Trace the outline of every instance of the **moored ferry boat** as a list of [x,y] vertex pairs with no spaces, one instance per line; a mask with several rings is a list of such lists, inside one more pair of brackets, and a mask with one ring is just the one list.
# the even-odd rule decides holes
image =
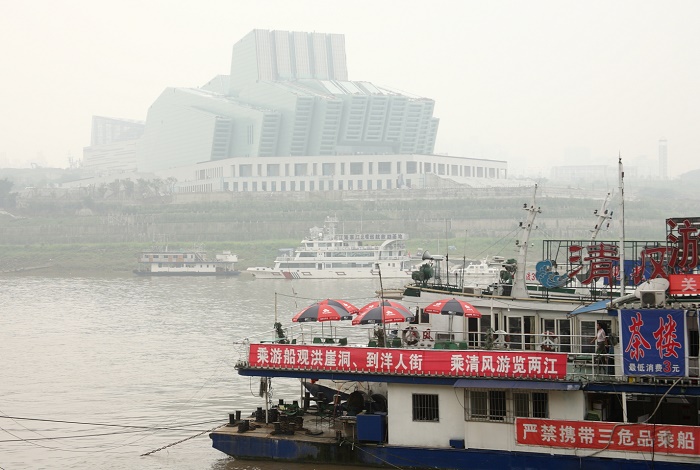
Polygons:
[[184,276],[188,275],[197,276],[207,275],[226,276],[233,276],[241,273],[236,267],[238,256],[227,250],[216,254],[214,259],[209,259],[205,251],[200,248],[195,248],[188,250],[182,250],[165,247],[155,247],[150,250],[144,251],[139,255],[138,268],[134,270],[134,274],[146,276]]
[[302,240],[300,246],[293,250],[288,250],[275,259],[273,267],[251,267],[246,270],[258,279],[352,279],[375,278],[379,276],[380,270],[382,278],[398,278],[407,280],[411,278],[411,260],[405,245],[408,235],[404,233],[352,233],[344,234],[338,233],[338,219],[334,217],[327,217],[322,228],[310,228],[310,235]]
[[[326,464],[336,463],[395,468],[486,469],[546,468],[555,465],[560,468],[635,469],[653,462],[656,469],[696,468],[700,458],[700,383],[698,378],[697,309],[690,303],[682,305],[667,300],[650,308],[636,298],[600,311],[575,312],[568,318],[557,318],[571,323],[571,329],[587,331],[587,324],[604,324],[611,342],[604,352],[596,347],[593,334],[556,336],[544,331],[552,313],[534,312],[536,325],[543,325],[528,335],[508,335],[503,342],[498,331],[472,335],[463,328],[443,329],[437,321],[443,314],[401,329],[416,328],[420,342],[413,342],[410,336],[400,333],[398,342],[350,344],[345,336],[320,342],[290,328],[282,341],[247,343],[236,367],[243,377],[260,377],[267,391],[271,380],[297,378],[304,384],[319,382],[344,384],[328,399],[309,406],[308,396],[275,394],[276,404],[265,393],[257,412],[230,417],[230,423],[210,433],[213,447],[238,459],[269,459]],[[358,384],[377,383],[386,388],[384,410],[376,411],[366,393],[366,385],[348,388],[353,381]],[[506,321],[503,314],[485,311],[475,320]]]
[[[667,243],[643,246],[629,262],[607,243],[591,242],[582,255],[579,243],[572,243],[566,252],[578,266],[559,275],[552,260],[538,267],[537,277],[544,290],[528,290],[523,273],[516,272],[507,296],[500,292],[465,291],[454,286],[417,286],[401,303],[418,313],[408,322],[374,328],[375,337],[364,343],[349,343],[352,332],[320,341],[290,327],[285,336],[271,343],[245,342],[237,365],[238,375],[269,380],[295,378],[305,382],[344,383],[343,393],[324,405],[308,405],[307,396],[289,397],[291,403],[272,404],[269,395],[263,394],[263,406],[249,416],[232,416],[229,424],[210,433],[213,447],[239,459],[274,459],[301,462],[352,464],[390,468],[485,469],[561,468],[566,469],[675,469],[696,468],[700,460],[700,399],[698,309],[700,303],[699,244],[700,218],[667,219]],[[365,399],[351,400],[347,383],[381,383],[386,390],[384,411],[377,411],[359,385],[356,391]],[[532,201],[524,227],[528,232],[539,209]],[[518,266],[525,266],[528,242],[519,253]],[[454,301],[466,308],[433,308]],[[623,266],[622,275],[616,275],[615,266]],[[561,292],[566,284],[577,286]]]

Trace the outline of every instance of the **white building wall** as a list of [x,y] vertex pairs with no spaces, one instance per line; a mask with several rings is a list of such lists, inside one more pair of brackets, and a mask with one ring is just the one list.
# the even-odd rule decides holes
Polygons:
[[[427,165],[438,171],[453,165],[466,165],[473,164],[474,160],[460,157],[413,155],[365,155],[335,156],[271,157],[241,157],[201,163],[157,172],[160,178],[166,178],[171,176],[177,178],[180,191],[191,192],[209,179],[200,175],[209,175],[212,168],[224,168],[211,189],[228,186],[228,191],[241,192],[317,191],[340,190],[393,189],[424,188],[427,180],[422,173]],[[259,166],[264,167],[269,164],[278,164],[282,168],[303,164],[307,166],[307,174],[298,176],[281,171],[279,176],[270,176],[258,171]],[[494,174],[505,172],[506,162],[491,161],[478,161],[482,168],[495,168]],[[322,175],[323,163],[335,163],[336,172],[332,175]],[[449,177],[457,182],[469,184],[475,182],[477,178]],[[241,166],[248,166],[252,169],[251,176],[241,176]],[[379,163],[388,164],[390,171],[386,173],[379,173]],[[362,174],[351,174],[351,167],[361,165]],[[415,162],[415,172],[410,174],[408,162]]]
[[[405,384],[388,384],[388,414],[391,418],[392,425],[388,430],[388,443],[392,445],[415,445],[450,448],[449,439],[464,439],[464,413],[456,410],[464,410],[458,398],[462,393],[462,389],[457,389],[457,393],[452,387]],[[438,422],[414,422],[412,418],[412,397],[413,393],[438,395],[440,413]]]

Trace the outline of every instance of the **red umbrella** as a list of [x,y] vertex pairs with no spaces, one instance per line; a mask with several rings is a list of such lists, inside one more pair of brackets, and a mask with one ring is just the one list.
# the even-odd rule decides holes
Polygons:
[[346,310],[349,314],[353,315],[359,313],[359,308],[348,302],[344,300],[338,299],[325,299],[319,303],[325,303],[332,306],[336,307],[340,307]]
[[293,322],[317,322],[347,320],[352,319],[352,315],[342,306],[336,306],[320,301],[322,302],[317,302],[297,313],[292,319]]
[[445,299],[434,302],[424,308],[424,312],[431,314],[437,314],[457,316],[461,316],[469,318],[480,318],[482,315],[474,306],[467,302],[453,298],[451,299]]
[[415,316],[405,307],[399,305],[399,307],[388,305],[378,305],[368,308],[363,307],[358,315],[353,319],[352,323],[353,325],[364,324],[381,324],[403,322],[412,322]]
[[390,300],[386,300],[382,301],[375,301],[371,302],[359,309],[359,314],[362,314],[367,311],[374,308],[382,306],[386,307],[390,307],[403,312],[408,315],[412,316],[413,315],[409,308],[397,302]]

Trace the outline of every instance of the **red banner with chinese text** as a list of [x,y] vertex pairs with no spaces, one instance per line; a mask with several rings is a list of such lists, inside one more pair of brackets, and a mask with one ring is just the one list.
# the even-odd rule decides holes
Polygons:
[[261,368],[360,373],[380,373],[410,375],[430,375],[464,377],[490,377],[534,379],[563,379],[566,375],[567,355],[563,353],[512,351],[454,351],[386,348],[346,347],[270,344],[250,344],[249,363],[251,367]]
[[566,448],[577,448],[639,452],[650,452],[683,455],[700,455],[700,428],[694,426],[660,425],[590,421],[572,421],[526,418],[516,418],[516,443],[521,444]]
[[669,294],[674,295],[696,295],[700,294],[700,274],[672,274],[668,276],[670,285],[669,288]]

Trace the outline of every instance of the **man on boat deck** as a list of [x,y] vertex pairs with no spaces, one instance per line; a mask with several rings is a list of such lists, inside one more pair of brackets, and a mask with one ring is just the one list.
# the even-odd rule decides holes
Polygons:
[[606,339],[606,334],[600,322],[597,322],[597,328],[596,337],[590,343],[596,343],[596,354],[604,354],[607,352]]

